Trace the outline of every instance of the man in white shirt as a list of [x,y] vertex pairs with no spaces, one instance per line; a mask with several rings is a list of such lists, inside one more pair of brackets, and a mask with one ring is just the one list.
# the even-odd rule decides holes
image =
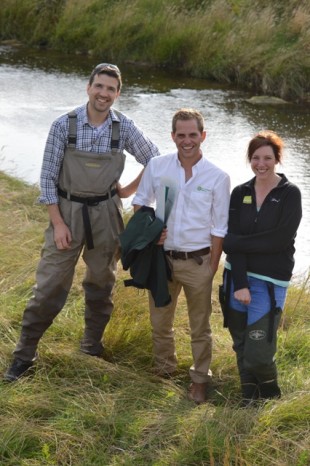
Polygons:
[[173,322],[178,297],[182,287],[186,297],[190,325],[193,362],[189,372],[192,381],[188,394],[189,399],[199,404],[205,402],[207,385],[212,374],[210,370],[212,351],[212,337],[210,323],[212,282],[219,265],[223,241],[227,228],[230,193],[230,179],[226,173],[206,159],[202,153],[201,146],[206,136],[203,116],[195,109],[181,109],[175,113],[172,122],[172,138],[176,145],[177,152],[152,159],[146,168],[133,201],[135,211],[144,205],[150,207],[160,200],[164,185],[169,185],[169,177],[176,192],[175,199],[167,223],[167,228],[162,233],[159,244],[163,244],[172,272],[172,282],[168,283],[172,302],[164,307],[155,307],[151,294],[149,299],[155,367],[159,375],[171,375],[176,371],[177,361],[175,348]]

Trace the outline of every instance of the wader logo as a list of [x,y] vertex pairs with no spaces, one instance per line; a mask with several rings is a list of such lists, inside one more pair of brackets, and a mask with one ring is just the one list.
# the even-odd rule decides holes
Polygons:
[[86,167],[95,168],[100,168],[101,166],[101,165],[95,162],[86,162],[85,165]]
[[266,336],[266,332],[263,330],[254,330],[249,332],[249,338],[256,341],[264,339]]

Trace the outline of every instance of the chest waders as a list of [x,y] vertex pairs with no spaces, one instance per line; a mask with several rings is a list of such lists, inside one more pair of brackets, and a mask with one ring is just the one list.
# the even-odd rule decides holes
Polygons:
[[91,223],[89,215],[89,207],[96,206],[101,202],[105,201],[114,196],[117,192],[115,185],[123,172],[125,160],[125,155],[119,149],[120,125],[119,121],[112,121],[111,151],[104,153],[93,153],[76,149],[77,129],[77,120],[75,112],[69,112],[69,132],[68,143],[65,153],[62,167],[60,173],[58,188],[58,192],[59,196],[73,202],[81,203],[86,244],[88,249],[94,249]]
[[[81,204],[86,246],[88,251],[83,253],[83,257],[88,266],[83,283],[85,294],[85,326],[84,333],[81,343],[81,350],[87,354],[100,355],[104,349],[101,340],[105,328],[110,319],[113,308],[112,293],[115,281],[116,260],[115,253],[115,239],[120,232],[120,219],[113,220],[115,209],[111,209],[112,198],[116,193],[115,186],[123,171],[125,162],[125,154],[119,150],[120,128],[120,121],[112,121],[111,150],[105,153],[92,153],[76,149],[77,126],[75,112],[70,112],[69,117],[69,134],[68,145],[66,150],[60,175],[58,191],[60,196],[66,201],[70,200],[73,204]],[[103,236],[106,244],[102,250]],[[102,225],[98,231],[98,224]],[[90,267],[89,259],[93,263]],[[94,255],[90,254],[94,249]]]
[[[51,222],[45,232],[45,240],[36,273],[36,284],[33,290],[33,294],[24,311],[20,338],[13,353],[15,357],[27,362],[34,361],[39,341],[64,306],[71,288],[76,264],[81,254],[86,267],[83,283],[85,298],[85,328],[80,350],[88,354],[97,355],[102,354],[103,346],[101,340],[106,326],[113,310],[113,302],[112,297],[119,254],[119,236],[124,227],[120,210],[121,202],[118,196],[113,194],[113,189],[123,170],[125,155],[119,151],[119,122],[113,122],[111,146],[111,151],[101,154],[80,151],[75,148],[76,136],[76,114],[70,114],[69,146],[66,151],[59,181],[60,196],[59,205],[62,216],[72,235],[71,248],[64,250],[57,249],[54,239],[54,229]],[[91,237],[84,231],[90,228]],[[84,223],[87,216],[90,226]],[[93,239],[94,248],[92,249],[90,239]]]
[[258,398],[272,398],[281,396],[281,392],[277,382],[277,371],[275,362],[275,358],[277,338],[277,331],[283,309],[276,306],[276,303],[273,283],[265,281],[270,300],[270,311],[257,321],[250,325],[247,324],[247,313],[238,311],[230,307],[231,283],[231,270],[224,269],[224,284],[220,286],[219,297],[224,318],[224,327],[228,328],[233,341],[233,349],[236,354],[237,364],[240,378],[243,401],[245,405]]

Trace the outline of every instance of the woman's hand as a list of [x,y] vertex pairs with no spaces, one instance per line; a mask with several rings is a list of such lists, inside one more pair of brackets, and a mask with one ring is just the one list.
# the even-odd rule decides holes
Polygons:
[[250,291],[248,288],[244,288],[234,292],[234,298],[239,301],[243,304],[250,304],[251,300],[251,296]]

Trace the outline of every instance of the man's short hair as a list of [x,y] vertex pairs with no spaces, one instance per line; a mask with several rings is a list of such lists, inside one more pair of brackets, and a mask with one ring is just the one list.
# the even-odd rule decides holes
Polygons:
[[201,133],[204,131],[204,120],[203,116],[198,110],[190,108],[180,108],[174,115],[172,121],[172,132],[175,133],[176,131],[176,122],[179,120],[185,121],[195,119],[197,122],[198,128]]
[[91,86],[93,82],[96,75],[106,74],[107,75],[116,78],[118,82],[118,86],[117,88],[118,92],[120,90],[122,86],[122,82],[121,73],[119,69],[116,65],[107,63],[101,63],[96,66],[91,73],[89,80],[89,85]]

